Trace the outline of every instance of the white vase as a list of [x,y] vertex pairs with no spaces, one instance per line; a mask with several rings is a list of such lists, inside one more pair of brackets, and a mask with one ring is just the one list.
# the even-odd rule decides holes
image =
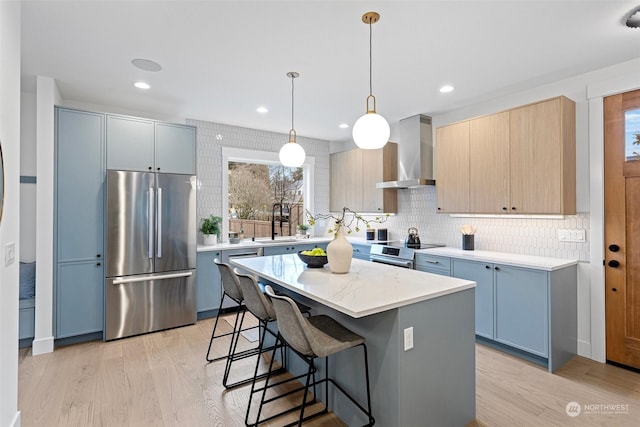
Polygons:
[[212,246],[217,244],[217,235],[215,234],[203,234],[203,237],[204,245],[208,246]]
[[348,272],[350,268],[353,252],[353,248],[350,242],[347,240],[342,226],[338,226],[335,238],[328,245],[326,249],[329,268],[332,273],[343,274]]

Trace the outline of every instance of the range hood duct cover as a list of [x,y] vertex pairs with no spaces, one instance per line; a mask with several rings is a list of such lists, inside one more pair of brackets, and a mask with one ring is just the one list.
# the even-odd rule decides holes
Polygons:
[[420,115],[416,115],[401,120],[399,125],[400,135],[400,140],[398,146],[398,180],[381,182],[376,184],[376,188],[385,189],[403,189],[417,187],[427,185],[435,185],[435,180],[433,176],[433,143],[432,122],[431,117]]

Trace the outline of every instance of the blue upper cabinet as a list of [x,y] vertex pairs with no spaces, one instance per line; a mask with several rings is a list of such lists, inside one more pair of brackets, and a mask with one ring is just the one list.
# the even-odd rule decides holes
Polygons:
[[154,170],[154,121],[117,116],[107,116],[107,127],[106,131],[107,145],[107,169],[122,170],[149,171]]
[[156,171],[168,173],[189,174],[196,174],[196,131],[194,127],[174,124],[156,123],[155,132],[155,165]]
[[183,125],[162,123],[138,118],[108,115],[106,132],[107,146],[107,169],[120,170],[149,171],[188,174],[196,174],[196,132],[194,127]]
[[56,244],[57,262],[84,261],[100,258],[103,251],[103,192],[104,170],[103,159],[104,137],[104,115],[68,109],[56,108],[56,115]]

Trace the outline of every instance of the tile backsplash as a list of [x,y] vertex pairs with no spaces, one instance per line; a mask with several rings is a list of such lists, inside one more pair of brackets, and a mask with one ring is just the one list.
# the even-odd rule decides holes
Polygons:
[[[377,227],[385,227],[389,230],[390,238],[404,240],[407,234],[407,228],[414,226],[419,229],[421,242],[434,242],[445,243],[448,247],[461,248],[462,239],[459,228],[468,223],[476,228],[475,243],[475,250],[487,250],[529,255],[574,259],[589,262],[590,218],[589,213],[580,213],[559,219],[539,218],[528,219],[521,218],[453,217],[447,214],[436,214],[436,198],[434,185],[398,191],[398,214],[390,217],[385,224]],[[562,242],[557,238],[560,229],[573,230],[586,230],[586,243]],[[360,232],[357,237],[364,237],[364,232]]]

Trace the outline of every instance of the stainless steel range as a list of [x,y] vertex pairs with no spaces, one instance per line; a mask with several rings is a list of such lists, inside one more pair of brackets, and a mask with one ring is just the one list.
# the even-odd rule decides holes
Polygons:
[[[415,249],[419,249],[417,248],[409,248],[405,246],[390,244],[386,245],[375,244],[371,246],[370,255],[370,261],[406,268],[413,269],[415,268]],[[437,243],[422,243],[419,248],[420,249],[424,249],[447,246],[445,244]]]

